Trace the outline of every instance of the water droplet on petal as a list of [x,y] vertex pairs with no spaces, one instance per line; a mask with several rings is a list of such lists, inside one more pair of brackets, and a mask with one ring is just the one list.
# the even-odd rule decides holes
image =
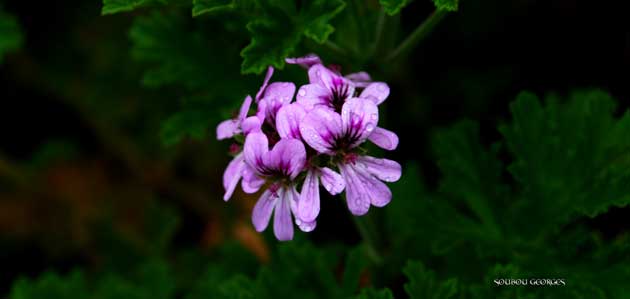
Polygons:
[[372,115],[371,113],[371,118],[374,122],[375,121],[378,119],[378,115],[377,113],[373,113]]
[[301,88],[298,93],[299,95],[303,97],[304,96],[306,96],[306,92],[307,93],[305,89],[303,88]]
[[372,132],[374,129],[374,125],[370,123],[366,125],[365,130],[368,132]]

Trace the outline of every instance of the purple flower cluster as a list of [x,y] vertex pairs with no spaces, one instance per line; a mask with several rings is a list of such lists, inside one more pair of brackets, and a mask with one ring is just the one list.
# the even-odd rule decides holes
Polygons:
[[[309,83],[300,87],[296,93],[296,84],[289,82],[269,82],[274,70],[270,66],[263,83],[255,98],[246,97],[236,118],[224,121],[217,126],[217,138],[221,140],[241,135],[245,137],[242,148],[236,144],[233,148],[234,157],[223,174],[224,200],[229,200],[240,180],[243,192],[252,193],[266,187],[253,209],[252,220],[255,229],[260,232],[266,229],[273,213],[273,230],[278,240],[292,240],[294,232],[293,221],[303,231],[308,232],[314,230],[320,209],[320,182],[328,193],[335,195],[346,190],[346,202],[351,213],[355,215],[365,215],[371,206],[383,207],[391,201],[392,193],[383,182],[395,182],[401,177],[401,166],[396,161],[368,156],[360,146],[367,140],[386,150],[394,150],[398,144],[397,134],[378,126],[379,115],[378,107],[389,95],[389,86],[382,82],[372,82],[370,77],[365,71],[344,76],[334,68],[325,67],[318,56],[310,55],[305,57],[286,59],[287,63],[300,65],[308,70]],[[247,116],[254,99],[257,106],[255,115]]]

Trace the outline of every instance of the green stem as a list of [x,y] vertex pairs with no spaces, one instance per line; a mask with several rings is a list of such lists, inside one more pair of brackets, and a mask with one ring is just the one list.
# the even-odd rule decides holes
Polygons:
[[427,37],[436,25],[446,16],[448,12],[443,10],[436,10],[407,37],[386,59],[386,61],[390,62],[394,61],[399,58],[409,50],[414,47],[422,40]]
[[376,241],[373,232],[373,228],[369,220],[368,216],[356,217],[358,216],[351,215],[357,229],[362,238],[365,245],[367,256],[377,265],[382,264],[382,258],[379,253],[376,246]]
[[375,54],[379,47],[381,42],[385,23],[385,12],[381,9],[379,13],[377,24],[375,29],[375,33],[374,40],[370,53],[370,56],[373,56]]

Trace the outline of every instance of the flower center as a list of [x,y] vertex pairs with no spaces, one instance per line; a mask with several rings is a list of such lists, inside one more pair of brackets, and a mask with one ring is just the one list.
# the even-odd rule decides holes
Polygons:
[[333,83],[332,92],[330,98],[330,103],[332,107],[336,112],[340,113],[343,105],[345,101],[348,96],[349,86],[343,82],[344,81],[338,78],[334,78]]

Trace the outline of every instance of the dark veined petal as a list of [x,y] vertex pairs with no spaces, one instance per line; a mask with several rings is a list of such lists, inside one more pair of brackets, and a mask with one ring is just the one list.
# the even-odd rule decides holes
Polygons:
[[381,103],[386,100],[389,95],[390,91],[389,87],[386,83],[382,82],[373,82],[366,87],[361,93],[359,97],[369,99],[373,101],[377,106]]
[[393,150],[397,148],[399,140],[398,136],[393,132],[380,127],[376,127],[372,133],[368,138],[372,142],[376,145],[383,149],[388,150]]
[[320,108],[315,108],[305,115],[300,124],[300,130],[303,140],[312,148],[321,153],[332,154],[332,152],[336,138],[342,135],[342,123],[341,116],[335,112],[328,109]]
[[280,171],[288,175],[293,179],[303,170],[306,160],[306,153],[304,145],[300,140],[292,139],[283,139],[274,145],[273,149],[266,154],[263,158],[265,167],[271,169]]
[[263,133],[259,132],[254,132],[247,135],[245,140],[244,149],[244,157],[245,161],[248,165],[254,169],[259,170],[264,166],[263,161],[263,157],[268,151],[268,139]]
[[307,84],[302,86],[301,86],[297,93],[296,97],[296,101],[304,107],[308,111],[316,107],[331,107],[330,99],[332,96],[331,91],[326,88],[322,85],[318,84]]
[[343,136],[352,142],[351,147],[355,147],[364,142],[373,132],[377,125],[379,117],[377,106],[370,100],[359,98],[351,98],[343,106],[341,115],[343,130]]
[[300,139],[301,135],[299,129],[299,125],[302,119],[306,113],[304,109],[299,103],[293,103],[280,108],[276,117],[276,128],[281,138],[287,138]]
[[303,183],[303,184],[298,203],[297,204],[297,217],[303,222],[309,223],[315,221],[319,213],[320,209],[320,201],[319,186],[318,175],[315,170],[309,170]]
[[294,232],[291,209],[291,202],[293,199],[293,195],[291,191],[283,188],[278,190],[279,194],[279,198],[276,202],[275,206],[274,219],[274,234],[278,240],[285,241],[292,240]]

